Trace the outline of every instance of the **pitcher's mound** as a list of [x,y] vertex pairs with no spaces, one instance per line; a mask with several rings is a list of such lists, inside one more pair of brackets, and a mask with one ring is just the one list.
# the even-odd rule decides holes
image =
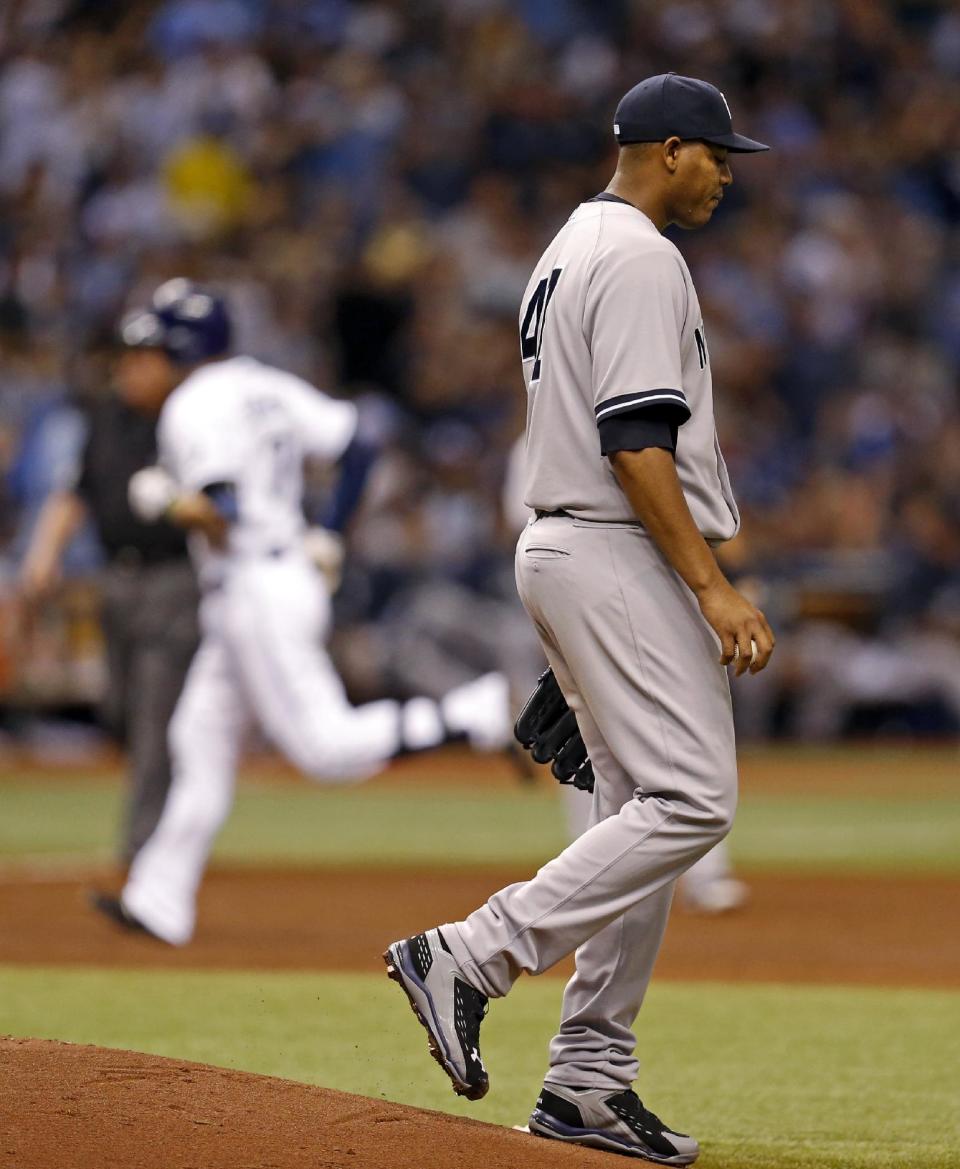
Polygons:
[[131,1052],[39,1040],[0,1038],[0,1164],[23,1169],[114,1169],[308,1169],[565,1169],[608,1169],[618,1157],[548,1141],[489,1124],[278,1079]]

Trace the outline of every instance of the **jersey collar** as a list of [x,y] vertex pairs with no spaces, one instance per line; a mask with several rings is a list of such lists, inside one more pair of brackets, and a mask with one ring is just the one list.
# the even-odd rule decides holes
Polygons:
[[586,202],[614,202],[626,205],[638,210],[635,205],[626,200],[621,197],[607,191],[603,191],[592,197]]

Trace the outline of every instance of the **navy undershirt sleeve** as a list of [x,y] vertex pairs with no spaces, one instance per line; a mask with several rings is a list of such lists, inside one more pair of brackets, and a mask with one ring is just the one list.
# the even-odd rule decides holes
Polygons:
[[339,459],[339,476],[328,502],[319,520],[320,525],[339,534],[344,531],[361,501],[367,480],[379,454],[379,446],[369,440],[355,437]]
[[227,523],[235,523],[238,518],[238,502],[235,484],[225,481],[206,485],[201,491],[210,499],[217,511]]
[[678,424],[666,418],[653,416],[648,411],[615,415],[598,422],[602,456],[607,456],[618,451],[657,448],[668,450],[675,455],[678,436]]

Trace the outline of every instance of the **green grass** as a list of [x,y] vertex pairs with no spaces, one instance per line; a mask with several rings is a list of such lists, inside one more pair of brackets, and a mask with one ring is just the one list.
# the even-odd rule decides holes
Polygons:
[[[386,786],[343,790],[315,787],[304,781],[303,785],[241,784],[235,810],[217,846],[217,857],[236,863],[381,863],[536,864],[560,850],[565,842],[562,807],[552,788],[483,790],[459,787]],[[851,797],[748,791],[743,799],[731,841],[736,860],[746,870],[888,873],[960,873],[960,795],[945,793],[893,800],[886,796]],[[68,781],[36,783],[14,779],[0,783],[0,860],[27,856],[85,860],[109,858],[119,816],[119,789],[114,781],[91,777]]]
[[53,782],[11,778],[0,783],[0,859],[25,855],[87,857],[107,854],[120,818],[120,790],[116,782],[92,777],[78,777],[70,780]]
[[[653,986],[642,1016],[641,1051],[645,1053],[640,1086],[647,1102],[677,1125],[691,1128],[704,1143],[703,1169],[952,1169],[960,1165],[960,1116],[956,1093],[955,1037],[960,1029],[960,993],[897,990],[665,984]],[[555,1024],[561,987],[553,981],[523,981],[505,1002],[495,1004],[485,1027],[485,1052],[493,1083],[491,1094],[477,1106],[457,1101],[427,1054],[422,1034],[394,987],[375,975],[130,972],[0,968],[0,1032],[102,1044],[251,1070],[509,1124],[524,1120],[543,1076],[546,1045]]]
[[914,801],[895,801],[874,797],[843,798],[816,796],[759,795],[751,793],[741,803],[731,841],[734,857],[745,870],[798,871],[829,873],[960,873],[960,797],[940,796]]
[[[317,787],[305,781],[300,785],[244,783],[217,848],[217,856],[233,862],[269,864],[316,862],[420,863],[458,861],[469,863],[523,862],[548,856],[563,846],[561,804],[550,789],[521,789],[488,793],[457,788],[339,789]],[[74,857],[108,857],[120,811],[120,792],[115,782],[95,778],[36,785],[14,781],[0,784],[0,858],[30,855]]]

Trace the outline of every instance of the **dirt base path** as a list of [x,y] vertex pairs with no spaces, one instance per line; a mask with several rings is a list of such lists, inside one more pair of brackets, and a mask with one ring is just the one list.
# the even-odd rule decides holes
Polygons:
[[[391,940],[434,924],[463,917],[496,889],[526,875],[511,868],[459,871],[333,868],[304,870],[219,869],[211,872],[203,887],[199,928],[191,946],[177,950],[140,936],[124,934],[88,909],[84,895],[92,887],[117,887],[108,876],[0,879],[0,963],[63,964],[189,968],[313,969],[382,972],[380,953]],[[675,908],[657,970],[657,978],[705,980],[867,984],[954,988],[960,984],[960,879],[792,876],[751,877],[752,902],[745,911],[722,918],[692,917]]]
[[609,1155],[543,1141],[506,1128],[274,1078],[122,1051],[28,1039],[0,1039],[0,1163],[22,1169],[40,1169],[69,1164],[72,1169],[333,1169],[569,1169],[610,1169]]

